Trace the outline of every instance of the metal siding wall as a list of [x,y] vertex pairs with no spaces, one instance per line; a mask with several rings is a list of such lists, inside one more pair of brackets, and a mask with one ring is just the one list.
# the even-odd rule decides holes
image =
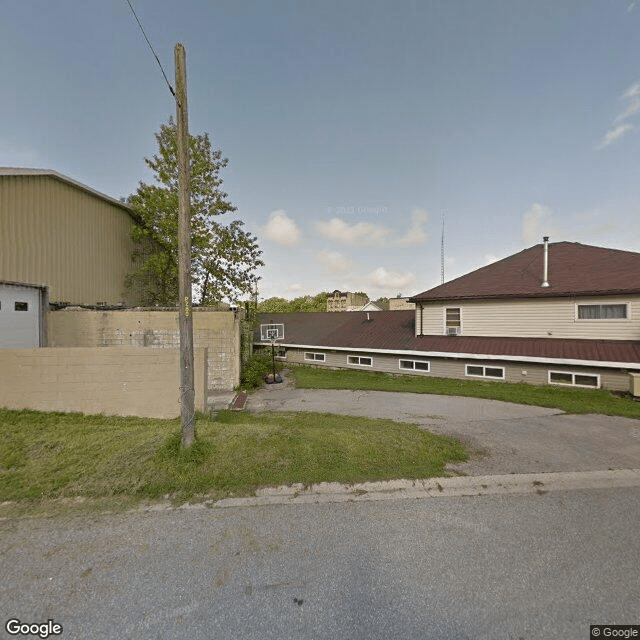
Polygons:
[[131,255],[133,244],[129,237],[133,219],[123,209],[71,185],[49,176],[0,176],[0,279],[49,286],[50,301],[66,301],[79,304],[94,304],[99,301],[115,305],[125,299],[124,278],[132,267]]

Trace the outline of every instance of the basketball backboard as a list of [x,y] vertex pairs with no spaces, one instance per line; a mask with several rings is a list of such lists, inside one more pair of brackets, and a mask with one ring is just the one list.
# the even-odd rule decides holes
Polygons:
[[260,324],[260,340],[263,342],[273,342],[284,339],[284,324],[280,323],[275,323],[271,324]]

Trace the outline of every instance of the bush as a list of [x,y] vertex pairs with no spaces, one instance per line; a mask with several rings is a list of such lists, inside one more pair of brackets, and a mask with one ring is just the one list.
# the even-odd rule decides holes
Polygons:
[[[263,352],[255,353],[243,366],[241,371],[240,380],[241,387],[245,389],[251,389],[259,387],[263,382],[265,376],[273,371],[273,364],[270,349]],[[276,361],[276,372],[281,371],[282,367],[280,362]]]

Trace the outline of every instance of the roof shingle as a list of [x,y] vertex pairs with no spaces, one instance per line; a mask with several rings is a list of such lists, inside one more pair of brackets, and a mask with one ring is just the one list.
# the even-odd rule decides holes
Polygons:
[[[371,350],[384,350],[402,352],[423,352],[433,354],[465,354],[486,355],[497,359],[501,356],[526,359],[533,358],[592,361],[590,362],[628,363],[640,369],[640,341],[624,340],[603,340],[540,338],[453,336],[437,335],[415,336],[414,310],[405,311],[355,312],[262,314],[259,321],[263,323],[284,323],[284,344],[308,347]],[[259,330],[254,339],[259,342]]]
[[539,244],[412,297],[409,301],[416,302],[468,299],[485,299],[551,297],[559,297],[575,295],[607,295],[640,293],[640,253],[592,246],[569,242],[549,243],[548,256],[548,277],[549,287],[542,287],[544,244]]

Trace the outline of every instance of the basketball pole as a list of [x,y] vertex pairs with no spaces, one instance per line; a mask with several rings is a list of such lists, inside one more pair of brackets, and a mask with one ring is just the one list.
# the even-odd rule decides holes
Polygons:
[[273,382],[275,385],[276,381],[275,358],[275,340],[272,340],[271,345],[272,343],[272,360],[273,378]]

